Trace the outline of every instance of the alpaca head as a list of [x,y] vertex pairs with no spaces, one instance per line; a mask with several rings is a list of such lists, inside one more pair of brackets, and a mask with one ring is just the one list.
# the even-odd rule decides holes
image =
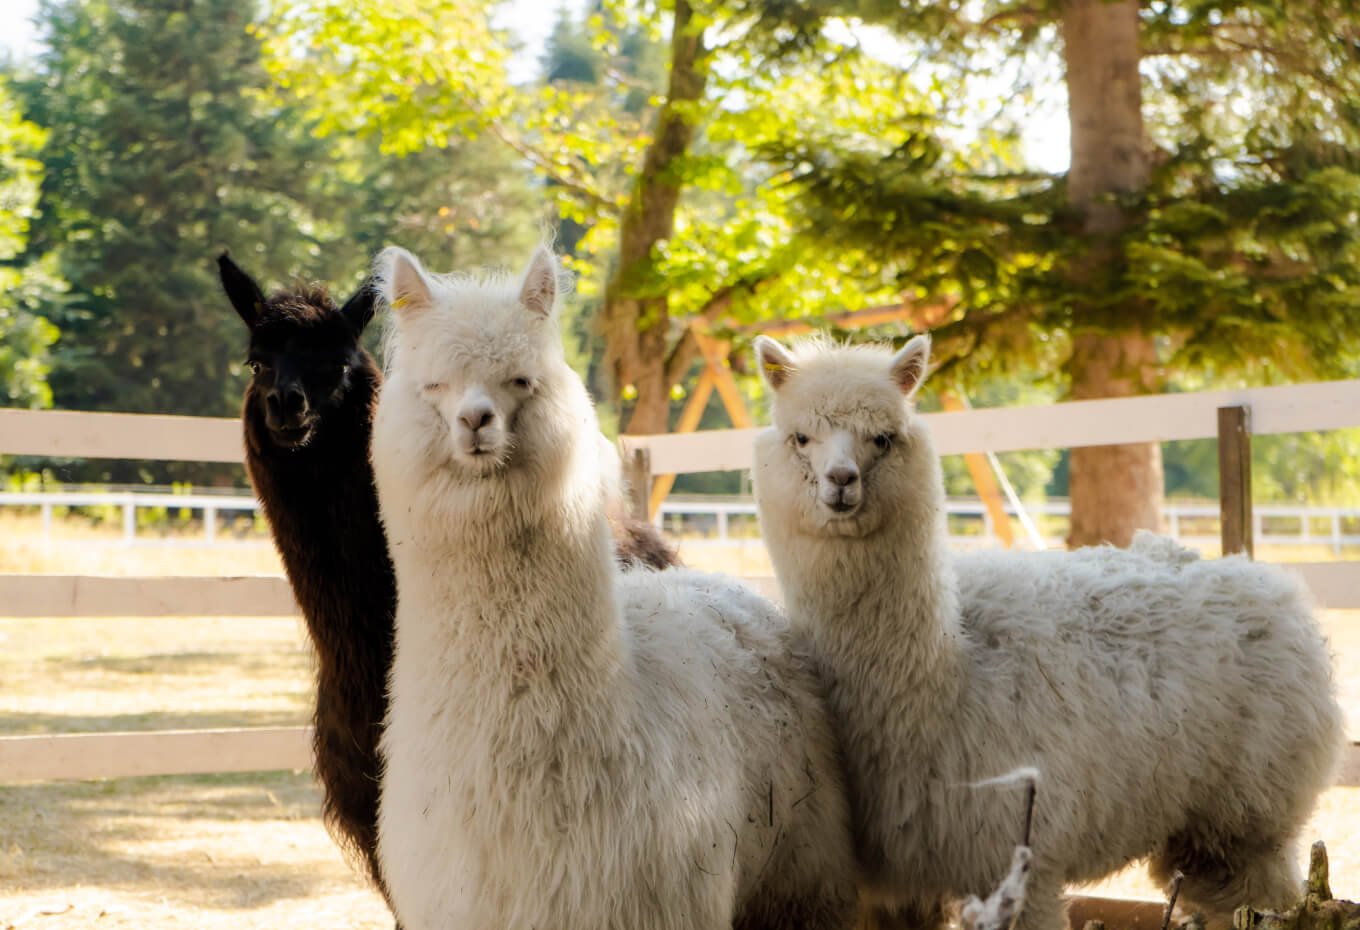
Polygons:
[[580,382],[565,360],[557,318],[558,262],[549,249],[540,246],[522,275],[514,280],[433,275],[425,271],[418,259],[404,250],[390,247],[379,258],[382,295],[393,311],[392,366],[380,407],[426,437],[420,450],[428,465],[462,478],[481,478],[526,466],[540,466],[567,453],[573,431],[585,428],[591,409]]
[[327,414],[342,405],[352,388],[354,371],[372,367],[372,361],[358,341],[374,310],[375,292],[367,282],[340,308],[321,287],[303,287],[275,293],[267,298],[256,282],[225,253],[218,260],[222,284],[234,308],[250,330],[248,364],[253,374],[246,394],[247,416],[259,416],[270,440],[279,448],[296,449],[308,444],[323,428]]
[[915,414],[911,400],[925,376],[930,346],[929,337],[921,334],[896,353],[876,346],[838,346],[814,339],[790,350],[769,337],[757,337],[755,348],[759,370],[772,392],[773,434],[762,439],[759,454],[762,471],[772,470],[767,478],[779,481],[778,498],[796,509],[796,528],[817,535],[861,536],[875,531],[889,518],[898,498],[896,485],[907,475],[906,458],[911,452]]

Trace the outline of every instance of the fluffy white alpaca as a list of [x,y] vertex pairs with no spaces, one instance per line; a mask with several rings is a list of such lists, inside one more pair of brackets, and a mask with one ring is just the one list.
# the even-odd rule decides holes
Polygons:
[[520,281],[431,276],[404,250],[382,256],[383,295],[396,313],[391,365],[376,417],[373,454],[380,503],[396,570],[399,600],[379,828],[379,853],[405,930],[638,930],[802,927],[829,930],[853,922],[856,896],[848,809],[823,694],[807,657],[795,654],[787,622],[764,600],[731,580],[683,571],[616,573],[605,512],[615,479],[588,394],[564,360],[556,311],[557,265],[552,253],[540,248]]
[[1128,552],[1104,546],[1071,553],[983,553],[952,560],[947,552],[942,480],[930,433],[909,402],[926,371],[930,340],[919,336],[895,355],[886,349],[809,343],[789,352],[771,339],[757,341],[760,369],[773,391],[773,426],[757,438],[755,480],[762,527],[794,626],[809,629],[829,682],[847,764],[858,851],[874,896],[903,905],[987,893],[1005,873],[1023,820],[1023,791],[975,783],[1024,765],[1041,772],[1032,836],[1033,870],[1020,926],[1034,930],[1064,928],[1063,883],[1092,880],[1147,855],[1159,875],[1184,870],[1183,899],[1217,920],[1237,904],[1284,905],[1301,891],[1291,843],[1330,778],[1342,733],[1328,652],[1301,587],[1281,570],[1238,558],[1202,562],[1170,540],[1142,535]]

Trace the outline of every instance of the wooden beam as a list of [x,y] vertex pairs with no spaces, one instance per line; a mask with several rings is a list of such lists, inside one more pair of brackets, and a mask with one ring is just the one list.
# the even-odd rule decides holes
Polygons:
[[95,576],[25,574],[0,574],[0,617],[45,617],[292,616],[299,613],[287,580],[278,576],[208,577],[179,576],[175,577]]
[[[966,465],[975,488],[989,515],[994,533],[1006,548],[1014,547],[1014,535],[1009,516],[1005,509],[1005,501],[991,468],[991,463],[985,453],[966,453],[964,457]],[[944,409],[950,412],[962,411],[968,408],[960,396],[952,391],[941,391],[939,395]]]
[[8,737],[0,738],[0,783],[70,779],[98,779],[128,777],[306,769],[312,766],[311,731],[308,727],[259,728],[70,734]]
[[0,454],[44,456],[63,458],[151,460],[243,463],[244,455],[242,428],[238,419],[134,414],[0,409]]
[[1338,610],[1360,610],[1360,561],[1345,561],[1310,563],[1281,563],[1282,568],[1299,576],[1310,591],[1317,606],[1325,609]]
[[1082,930],[1090,920],[1102,921],[1106,927],[1122,930],[1160,930],[1166,907],[1165,902],[1146,900],[1076,895],[1069,898],[1068,920],[1071,930]]
[[[675,434],[690,434],[696,430],[715,386],[716,381],[714,373],[706,364],[688,398],[676,426]],[[673,487],[676,477],[675,471],[655,476],[651,486],[647,510],[648,519],[654,518]],[[624,442],[628,443],[628,437],[624,437]]]
[[782,337],[804,334],[828,327],[844,329],[858,329],[904,321],[911,322],[914,330],[931,328],[945,321],[957,305],[952,301],[924,304],[905,301],[833,314],[825,317],[766,322],[739,327],[736,332]]
[[[937,450],[941,455],[1043,449],[1211,438],[1217,437],[1217,407],[1241,403],[1251,407],[1253,435],[1303,432],[1360,426],[1360,383],[1359,379],[1288,386],[1071,402],[1023,407],[974,409],[965,412],[922,415],[933,431]],[[750,469],[755,430],[707,430],[692,436],[656,435],[626,436],[628,445],[645,445],[653,450],[653,466],[657,471],[682,473]]]
[[625,482],[627,510],[630,517],[636,520],[647,521],[649,514],[649,493],[651,486],[651,460],[650,451],[644,448],[634,448],[625,451],[623,458],[623,477]]
[[753,424],[743,395],[732,374],[730,366],[730,343],[714,339],[696,327],[694,331],[695,338],[708,369],[712,372],[715,384],[733,427],[740,429],[752,428]]
[[1217,424],[1222,552],[1224,556],[1244,552],[1250,557],[1254,556],[1252,506],[1250,408],[1245,405],[1231,405],[1217,408]]

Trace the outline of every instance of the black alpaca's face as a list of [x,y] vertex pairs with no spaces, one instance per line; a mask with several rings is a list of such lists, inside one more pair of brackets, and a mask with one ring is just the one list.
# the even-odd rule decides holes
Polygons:
[[252,373],[246,396],[248,409],[261,418],[273,442],[281,448],[299,448],[311,442],[323,427],[327,412],[341,406],[351,385],[355,370],[368,364],[358,339],[373,313],[374,292],[367,283],[340,309],[319,289],[279,293],[266,300],[259,286],[224,254],[219,260],[223,285],[237,312],[248,325],[251,335],[247,363]]
[[310,320],[301,325],[295,319],[272,318],[268,307],[260,325],[253,330],[247,363],[252,373],[249,394],[262,413],[265,424],[276,445],[287,448],[303,446],[312,440],[324,421],[327,412],[340,406],[350,386],[353,369],[362,362],[357,341],[333,310],[333,320]]

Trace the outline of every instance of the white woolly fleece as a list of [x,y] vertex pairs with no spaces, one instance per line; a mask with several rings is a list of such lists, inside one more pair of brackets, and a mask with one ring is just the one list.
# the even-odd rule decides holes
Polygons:
[[[405,254],[387,256],[386,295],[397,307],[394,361],[376,416],[373,454],[381,507],[396,570],[399,596],[378,846],[396,910],[406,930],[638,930],[721,930],[791,926],[839,930],[854,921],[855,894],[849,817],[835,745],[818,681],[783,619],[770,604],[733,580],[686,571],[617,573],[605,511],[617,477],[584,387],[563,360],[551,291],[543,291],[555,262],[547,252],[537,255],[521,283],[435,278]],[[486,454],[472,458],[480,439],[458,422],[471,408],[486,422]]]
[[[901,378],[903,358],[881,349],[810,345],[790,353],[762,344],[762,367],[774,390],[773,425],[756,439],[755,487],[763,530],[794,626],[810,631],[827,675],[847,760],[859,855],[877,895],[896,902],[926,902],[988,893],[1006,873],[1023,815],[1024,791],[972,784],[1029,765],[1042,773],[1033,826],[1033,864],[1020,928],[1054,930],[1065,926],[1060,894],[1064,883],[1095,880],[1137,858],[1151,855],[1155,874],[1184,871],[1183,899],[1216,919],[1226,918],[1236,904],[1284,905],[1300,891],[1293,843],[1317,796],[1330,782],[1342,733],[1329,656],[1305,592],[1285,571],[1238,557],[1204,562],[1171,541],[1143,534],[1128,551],[1105,547],[1062,553],[987,552],[952,558],[947,551],[940,466],[928,430],[909,403],[920,376]],[[852,452],[863,501],[853,514],[833,514],[818,499],[820,450],[831,447]]]

